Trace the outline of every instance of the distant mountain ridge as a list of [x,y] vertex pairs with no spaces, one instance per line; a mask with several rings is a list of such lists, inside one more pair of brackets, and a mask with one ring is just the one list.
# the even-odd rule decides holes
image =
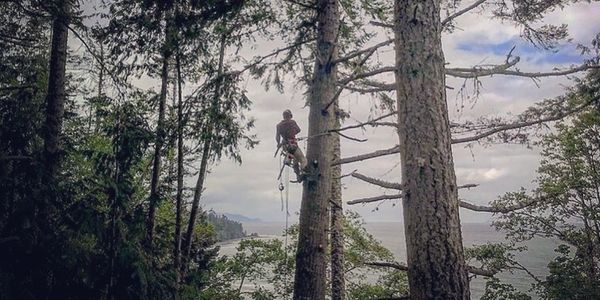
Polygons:
[[253,218],[238,214],[224,213],[221,214],[225,216],[230,220],[231,220],[239,222],[262,222],[262,220],[258,218]]

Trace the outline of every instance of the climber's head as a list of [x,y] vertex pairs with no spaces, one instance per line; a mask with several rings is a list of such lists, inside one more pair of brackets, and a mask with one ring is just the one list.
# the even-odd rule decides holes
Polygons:
[[291,110],[287,109],[283,111],[283,118],[286,120],[292,119],[293,116]]

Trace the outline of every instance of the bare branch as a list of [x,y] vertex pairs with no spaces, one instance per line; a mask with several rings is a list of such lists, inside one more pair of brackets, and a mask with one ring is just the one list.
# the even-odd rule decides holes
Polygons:
[[482,4],[488,0],[479,0],[474,3],[468,6],[463,9],[456,12],[444,19],[441,23],[442,27],[446,27],[448,24],[458,17],[468,12]]
[[383,195],[372,197],[363,198],[349,201],[346,203],[349,205],[353,205],[361,203],[368,203],[381,201],[386,200],[400,199],[402,198],[402,194],[392,194],[390,195]]
[[534,204],[540,201],[543,201],[544,197],[530,201],[521,203],[514,205],[504,207],[498,206],[483,206],[477,205],[460,200],[459,205],[460,207],[474,211],[480,212],[501,213],[506,213],[525,208]]
[[491,68],[446,68],[446,75],[461,78],[475,78],[487,76],[498,75],[516,76],[521,77],[536,78],[545,77],[562,76],[580,72],[591,69],[600,68],[600,65],[593,65],[585,64],[564,70],[559,70],[547,72],[523,72],[516,70],[508,70],[510,64],[505,64]]
[[389,72],[393,72],[396,68],[392,66],[386,66],[388,67],[384,67],[366,72],[362,73],[355,74],[352,76],[341,80],[340,83],[342,84],[346,84],[350,82],[358,79],[362,79],[374,76],[380,74]]
[[398,145],[397,145],[389,149],[381,150],[380,150],[365,154],[350,157],[344,158],[341,159],[336,162],[333,162],[333,165],[337,165],[361,161],[377,157],[388,155],[395,154],[400,152],[400,149]]
[[[382,201],[386,200],[401,199],[403,194],[391,194],[389,195],[383,195],[372,197],[363,198],[352,200],[347,202],[348,205],[353,205],[363,203],[368,203]],[[386,182],[359,174],[354,171],[351,175],[356,178],[363,180],[369,183],[391,189],[402,190],[401,184]],[[476,206],[460,200],[459,205],[464,208],[463,204],[469,205],[471,207],[481,209],[483,209],[478,211],[485,211],[494,212],[491,210],[497,210],[498,208],[487,207],[483,206]],[[461,189],[477,187],[477,184],[465,184],[457,187],[457,189]],[[355,175],[357,174],[361,177]]]
[[350,140],[358,142],[365,142],[369,139],[362,139],[351,137],[340,132],[336,132],[338,131],[334,132],[336,133],[342,137],[343,137]]
[[[351,125],[337,129],[329,130],[332,132],[338,132],[351,129],[360,128],[365,127],[363,126],[367,125],[373,126],[382,125],[382,123],[377,123],[377,121],[381,120],[394,115],[398,112],[394,111],[369,121],[353,125]],[[396,124],[392,123],[395,128]]]
[[355,172],[354,172],[350,174],[352,177],[357,178],[371,184],[380,186],[381,187],[391,189],[401,190],[402,188],[401,184],[389,182],[374,178]]
[[371,47],[356,51],[350,53],[343,57],[337,59],[332,62],[332,64],[336,64],[338,63],[347,61],[353,58],[369,52],[374,51],[380,48],[388,45],[393,43],[395,39],[389,39],[385,41],[377,44]]
[[505,131],[509,130],[522,128],[540,124],[548,122],[557,121],[562,119],[574,113],[576,113],[582,110],[588,106],[600,100],[600,96],[596,96],[585,103],[575,108],[558,114],[554,116],[539,119],[525,122],[517,122],[515,123],[502,125],[487,131],[470,137],[466,137],[462,138],[452,139],[452,144],[456,144],[468,142],[476,141],[494,134]]
[[370,24],[376,26],[386,28],[393,29],[393,25],[392,24],[382,23],[384,22],[371,21]]
[[[355,67],[353,73],[349,76],[348,81],[349,81],[353,80],[358,73],[359,70],[373,54],[376,50],[377,49],[374,49],[370,51],[366,53],[366,54]],[[328,108],[339,99],[339,97],[343,91],[344,90],[344,86],[340,86],[332,98],[329,102],[322,110],[323,113],[327,113]]]
[[265,60],[271,57],[276,56],[282,52],[284,52],[307,43],[311,42],[315,40],[315,38],[311,38],[306,40],[300,41],[282,48],[279,48],[268,54],[264,56],[254,58],[253,62],[248,64],[241,69],[227,72],[223,73],[222,77],[223,76],[236,76],[259,64]]
[[[395,269],[401,271],[408,271],[408,267],[406,265],[398,263],[392,262],[366,262],[365,265],[373,266],[378,267],[386,267]],[[472,266],[467,266],[469,272],[473,274],[478,275],[489,277],[491,277],[498,273],[498,271],[494,270],[489,270]]]

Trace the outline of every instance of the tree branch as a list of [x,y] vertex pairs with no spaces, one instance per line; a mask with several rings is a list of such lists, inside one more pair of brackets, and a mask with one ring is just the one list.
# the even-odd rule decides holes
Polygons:
[[348,201],[347,204],[349,205],[353,205],[361,203],[368,203],[381,201],[386,200],[400,199],[402,198],[402,194],[393,194],[389,195],[383,195],[372,197],[362,198],[354,200]]
[[[391,262],[365,262],[365,265],[373,266],[378,267],[386,267],[395,269],[401,271],[408,271],[408,267],[405,265],[399,263]],[[491,277],[498,273],[498,271],[485,269],[471,266],[467,266],[468,270],[471,274],[479,275],[489,277]]]
[[446,68],[446,75],[461,78],[475,78],[496,75],[502,75],[535,78],[545,77],[562,76],[567,75],[591,69],[600,68],[600,65],[592,65],[586,64],[568,69],[548,72],[523,72],[516,70],[508,70],[509,66],[512,62],[510,63],[491,68]]
[[388,45],[393,43],[395,39],[389,39],[385,41],[377,44],[371,47],[356,51],[350,53],[343,57],[337,59],[332,62],[332,64],[334,64],[347,61],[353,58],[361,55],[365,53],[370,53],[368,52],[374,51],[380,48]]
[[474,3],[468,6],[463,9],[456,12],[452,14],[446,18],[441,22],[442,27],[446,27],[449,23],[458,17],[468,12],[477,7],[483,3],[488,0],[479,0]]
[[461,200],[459,202],[459,206],[466,209],[479,212],[502,213],[508,213],[517,210],[525,208],[545,199],[546,198],[541,198],[530,201],[521,203],[514,205],[504,207],[496,206],[485,206],[477,205]]
[[350,174],[350,175],[355,178],[359,179],[371,184],[379,186],[384,188],[391,189],[402,190],[402,185],[398,183],[394,183],[385,181],[367,176],[356,172],[354,172]]
[[[378,125],[382,125],[384,123],[377,123],[377,121],[381,120],[394,115],[398,112],[394,111],[376,118],[372,120],[365,122],[360,123],[353,125],[351,125],[337,129],[333,129],[329,131],[332,132],[338,132],[351,129],[360,128],[364,127],[366,125],[374,126]],[[394,128],[396,126],[395,123],[391,123],[394,124]]]
[[336,162],[333,162],[332,166],[360,161],[361,161],[377,157],[399,153],[400,151],[399,145],[397,145],[393,147],[388,149],[383,150],[379,150],[369,153],[350,157],[344,158],[341,159]]
[[554,116],[539,119],[535,120],[502,125],[482,133],[469,137],[460,138],[452,139],[452,144],[456,144],[468,142],[476,141],[494,134],[505,131],[509,130],[522,128],[540,124],[548,122],[557,121],[562,119],[574,113],[576,113],[582,110],[588,106],[600,100],[600,96],[596,96],[585,103],[575,108],[558,114]]

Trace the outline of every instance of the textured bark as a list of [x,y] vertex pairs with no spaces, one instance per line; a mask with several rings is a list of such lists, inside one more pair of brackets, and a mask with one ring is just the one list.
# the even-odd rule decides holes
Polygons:
[[180,58],[177,54],[176,61],[177,82],[178,90],[177,119],[177,180],[176,203],[175,241],[174,242],[174,268],[176,272],[175,293],[174,298],[178,300],[180,278],[181,250],[181,234],[182,212],[182,202],[184,183],[183,185],[184,169],[183,162],[184,164],[183,131],[182,84]]
[[66,80],[66,66],[68,34],[69,13],[70,7],[69,0],[62,0],[57,2],[58,11],[52,23],[52,40],[49,65],[48,84],[46,99],[46,117],[44,129],[44,165],[50,181],[54,181],[59,166],[60,158],[60,135],[62,128],[63,119],[66,96],[65,88]]
[[169,48],[170,28],[168,20],[165,29],[165,43],[162,58],[161,83],[161,91],[159,97],[159,106],[158,119],[156,131],[156,137],[153,164],[149,201],[149,206],[147,222],[147,234],[146,241],[148,247],[151,247],[153,239],[155,226],[155,219],[156,209],[160,195],[158,190],[160,177],[162,150],[166,138],[165,117],[165,111],[167,91],[168,86],[169,62],[171,55]]
[[467,269],[464,259],[460,224],[458,195],[451,148],[451,138],[445,91],[444,59],[441,42],[440,0],[395,0],[395,21],[396,81],[399,126],[398,130],[402,169],[403,200],[408,272],[411,299],[470,299]]
[[303,193],[300,213],[298,247],[296,254],[296,266],[293,298],[297,300],[320,300],[325,298],[326,284],[326,258],[328,219],[329,195],[331,191],[332,171],[333,135],[319,135],[333,128],[336,116],[333,107],[325,108],[335,96],[337,79],[335,66],[332,62],[337,59],[338,52],[335,46],[339,25],[338,0],[318,0],[317,5],[318,10],[317,23],[317,45],[313,77],[308,98],[308,102],[310,106],[309,121],[309,136],[307,148],[307,159],[309,163],[307,167],[308,178],[303,182]]
[[215,117],[218,111],[223,72],[223,63],[226,45],[226,36],[223,34],[221,41],[216,83],[213,97],[210,109],[209,121],[202,135],[207,137],[204,143],[203,151],[200,169],[197,181],[195,188],[192,206],[186,234],[184,241],[184,258],[188,259],[190,254],[193,240],[193,232],[199,209],[199,203],[204,186],[208,161],[211,154],[212,137],[214,133],[214,127],[218,121]]
[[[331,204],[331,222],[330,226],[331,238],[331,300],[345,300],[344,261],[344,247],[343,224],[343,207],[342,200],[341,177],[341,165],[336,165],[332,167],[332,179],[330,200]],[[341,157],[340,135],[333,135],[333,161],[337,161]],[[336,118],[334,129],[340,129],[340,124],[339,118]]]

